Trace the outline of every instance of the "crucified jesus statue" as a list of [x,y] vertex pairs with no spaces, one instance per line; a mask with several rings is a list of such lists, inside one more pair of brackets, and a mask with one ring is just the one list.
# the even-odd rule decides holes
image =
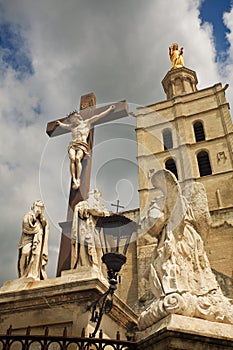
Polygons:
[[67,118],[69,123],[65,123],[58,120],[56,124],[65,129],[71,131],[72,135],[72,140],[68,147],[68,152],[70,160],[70,171],[72,179],[72,188],[76,190],[80,187],[80,178],[82,170],[82,161],[85,156],[89,156],[89,147],[87,141],[92,126],[95,122],[114,110],[115,110],[115,105],[111,105],[110,107],[103,112],[97,115],[92,116],[91,118],[84,120],[80,114],[76,111],[70,113]]

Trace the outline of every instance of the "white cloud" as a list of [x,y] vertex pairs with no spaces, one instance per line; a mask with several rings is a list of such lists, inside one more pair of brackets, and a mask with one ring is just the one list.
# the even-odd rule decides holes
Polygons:
[[231,74],[232,69],[231,69],[230,65],[232,64],[233,58],[233,20],[233,7],[230,12],[228,12],[224,13],[223,17],[224,23],[229,30],[229,31],[230,32],[226,33],[226,37],[230,45],[228,53],[227,70],[226,69],[227,74]]
[[[170,68],[168,48],[175,40],[184,47],[185,57],[185,65],[197,72],[200,89],[221,81],[215,61],[215,52],[212,29],[208,24],[201,26],[198,7],[200,1],[188,0],[171,1],[167,0],[129,0],[125,1],[93,0],[20,0],[18,1],[0,1],[1,11],[0,24],[7,22],[20,28],[24,43],[25,51],[31,61],[34,72],[23,79],[18,79],[17,74],[12,67],[2,66],[1,71],[0,92],[1,100],[0,109],[1,205],[1,259],[4,263],[0,265],[0,274],[1,280],[16,278],[16,267],[17,244],[20,237],[21,219],[34,200],[42,196],[47,207],[47,214],[51,223],[49,276],[54,275],[60,237],[57,228],[57,222],[65,219],[68,190],[68,161],[66,153],[66,147],[69,137],[63,136],[49,140],[45,134],[46,122],[62,116],[77,107],[79,103],[79,96],[93,90],[100,104],[125,99],[129,102],[139,104],[149,104],[166,98],[160,82]],[[231,29],[228,39],[232,43],[231,14],[225,16],[226,25]],[[233,79],[230,70],[232,63],[229,59],[228,66],[229,77],[233,87]],[[229,58],[233,57],[232,50]]]

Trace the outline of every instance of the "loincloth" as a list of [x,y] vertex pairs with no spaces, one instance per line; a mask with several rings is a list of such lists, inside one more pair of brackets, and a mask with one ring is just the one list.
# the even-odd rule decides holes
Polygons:
[[76,151],[81,150],[83,151],[85,155],[89,155],[90,149],[89,145],[85,142],[79,141],[71,141],[68,147],[68,152],[71,148],[74,149]]

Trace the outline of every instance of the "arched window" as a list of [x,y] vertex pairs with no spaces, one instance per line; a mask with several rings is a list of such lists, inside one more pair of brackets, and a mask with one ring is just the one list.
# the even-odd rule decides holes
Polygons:
[[169,159],[165,162],[165,168],[173,173],[176,177],[178,180],[178,175],[177,170],[176,163],[174,159],[171,158]]
[[199,169],[200,176],[212,175],[212,171],[211,167],[208,153],[204,151],[202,151],[197,154],[197,158]]
[[194,123],[194,130],[196,142],[202,141],[205,140],[205,135],[203,126],[202,122],[199,121]]
[[163,132],[163,138],[164,150],[172,149],[173,148],[173,144],[172,133],[170,129],[165,129]]

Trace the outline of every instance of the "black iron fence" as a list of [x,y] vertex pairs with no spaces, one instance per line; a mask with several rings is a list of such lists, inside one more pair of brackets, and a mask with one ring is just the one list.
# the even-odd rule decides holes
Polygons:
[[121,341],[119,332],[117,332],[115,340],[111,339],[104,339],[101,330],[99,333],[99,338],[95,338],[85,337],[84,329],[80,337],[68,337],[66,329],[64,329],[62,336],[50,336],[49,333],[48,328],[45,329],[44,335],[30,335],[30,327],[28,327],[25,335],[17,335],[13,333],[10,327],[5,335],[0,335],[0,350],[138,350],[135,340],[127,341],[122,339]]

